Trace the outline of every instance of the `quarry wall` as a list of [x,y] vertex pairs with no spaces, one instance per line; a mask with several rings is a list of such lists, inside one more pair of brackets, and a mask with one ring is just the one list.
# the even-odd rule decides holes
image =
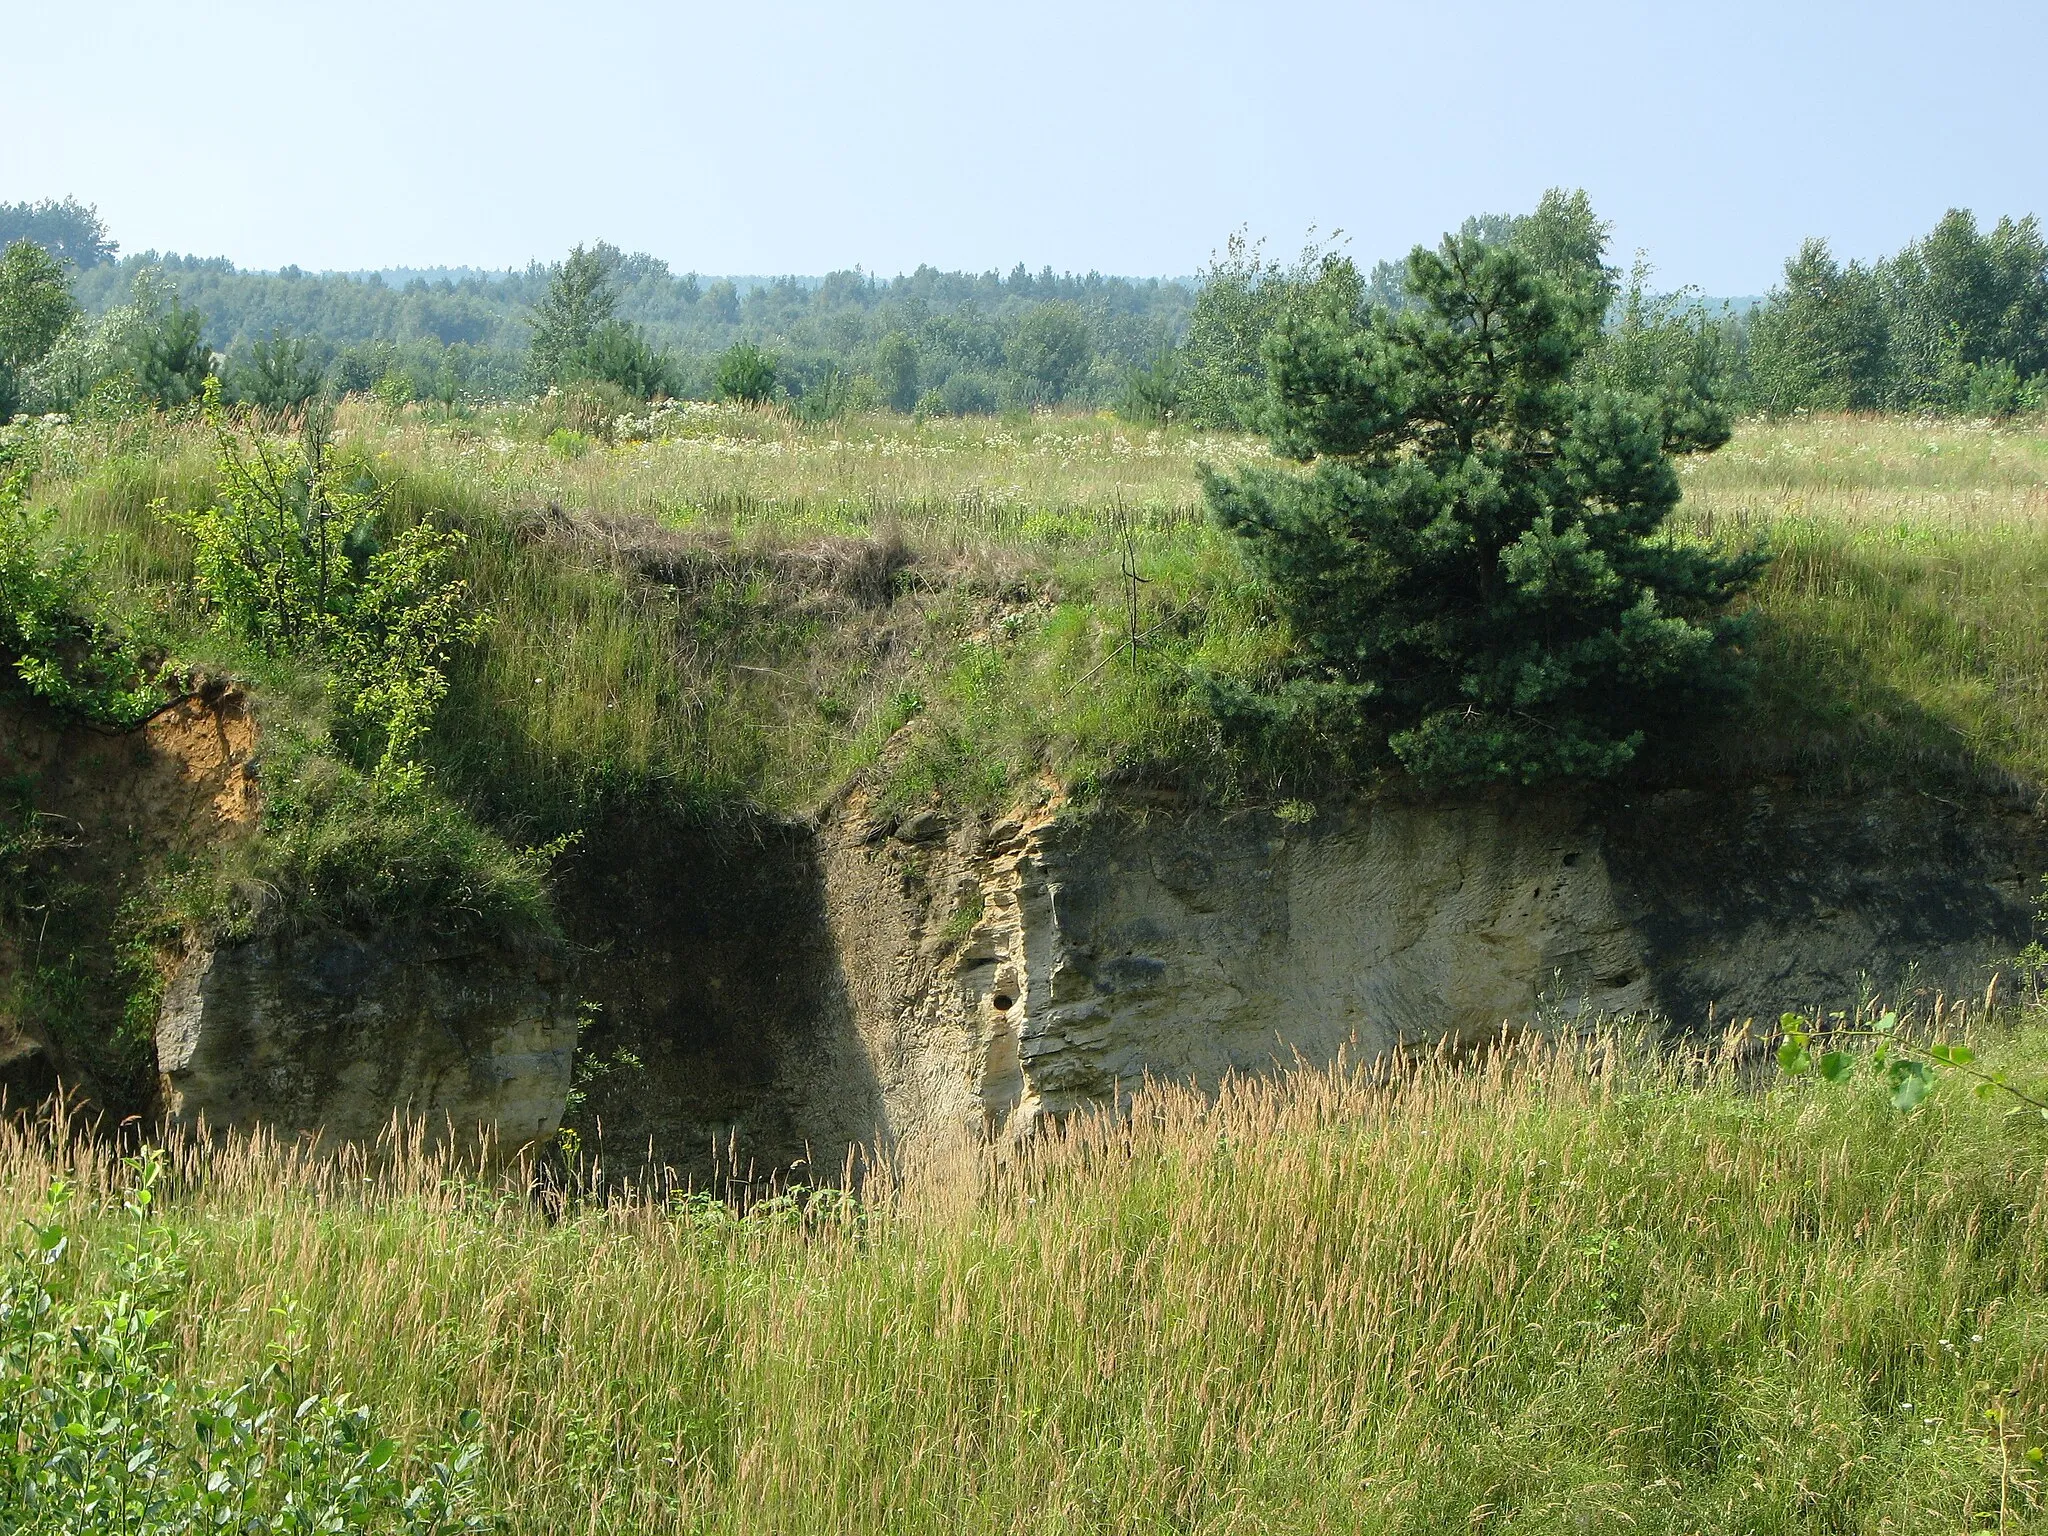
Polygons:
[[[808,821],[759,818],[710,827],[622,811],[592,826],[557,881],[565,938],[449,939],[393,926],[369,933],[290,924],[173,958],[155,1028],[159,1112],[174,1121],[374,1140],[398,1114],[512,1147],[548,1140],[568,1116],[614,1167],[670,1166],[699,1178],[836,1177],[852,1147],[1027,1133],[1045,1118],[1109,1100],[1155,1075],[1213,1084],[1226,1074],[1484,1041],[1507,1029],[1641,1015],[1692,1032],[1883,995],[1981,995],[1997,962],[2027,942],[2048,839],[2033,803],[1987,795],[1968,805],[1905,791],[1827,797],[1787,784],[1755,783],[1218,809],[1163,791],[1124,790],[1078,809],[1048,787],[1011,814],[886,813],[857,785]],[[252,825],[258,744],[239,694],[192,698],[128,737],[8,725],[0,750],[77,829],[74,873],[120,886],[145,845],[189,850]],[[61,1045],[0,1016],[0,1069],[16,1104],[67,1076]]]

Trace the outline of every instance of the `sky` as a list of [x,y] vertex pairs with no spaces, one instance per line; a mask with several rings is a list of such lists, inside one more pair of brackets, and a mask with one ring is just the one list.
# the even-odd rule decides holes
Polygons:
[[961,3],[545,4],[530,0],[351,0],[350,4],[0,1],[0,202],[71,195],[97,205],[123,247],[228,256],[244,267],[522,266],[599,237],[706,274],[1038,267],[1135,275],[1189,275],[1240,225],[1291,255],[1311,228],[1343,231],[1362,260],[1396,255],[1479,211],[1526,211],[1547,186],[1584,187],[1613,226],[1617,257],[1646,249],[1663,284],[1727,295],[1763,293],[1804,236],[1825,235],[1842,256],[1876,257],[1925,232],[1947,208],[2048,216],[2048,157],[2040,81],[2048,34],[2043,0],[1731,0],[1717,5],[1590,0],[1407,0],[1403,3]]

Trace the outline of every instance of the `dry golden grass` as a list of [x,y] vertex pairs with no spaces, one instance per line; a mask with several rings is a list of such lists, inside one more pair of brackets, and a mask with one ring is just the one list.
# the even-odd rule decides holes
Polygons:
[[[321,1385],[363,1393],[408,1433],[432,1437],[471,1404],[485,1413],[491,1495],[519,1532],[1344,1532],[1357,1531],[1906,1532],[1983,1530],[2005,1499],[2007,1531],[2045,1528],[2025,1452],[2042,1438],[2048,1310],[2048,1130],[1946,1086],[1903,1120],[1871,1088],[1745,1087],[1726,1061],[1662,1062],[1608,1038],[1559,1047],[1528,1043],[1472,1066],[1425,1063],[1389,1082],[1341,1071],[1231,1084],[1218,1099],[1155,1086],[1119,1117],[1085,1117],[1014,1155],[966,1151],[870,1180],[864,1200],[769,1201],[742,1218],[711,1202],[631,1202],[543,1219],[519,1177],[484,1176],[416,1147],[370,1159],[323,1158],[262,1142],[176,1147],[168,1217],[190,1257],[189,1292],[174,1324],[189,1371],[231,1376],[295,1328]],[[0,1134],[0,1205],[24,1215],[60,1170],[96,1192],[119,1182],[102,1151],[51,1149],[17,1130]],[[2035,1032],[1992,1049],[2021,1083],[2038,1084],[2048,1052]],[[81,1230],[88,1268],[115,1216]]]

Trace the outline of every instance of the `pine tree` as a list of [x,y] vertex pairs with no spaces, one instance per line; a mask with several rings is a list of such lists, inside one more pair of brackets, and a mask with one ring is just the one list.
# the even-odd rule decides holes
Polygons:
[[130,361],[143,395],[168,408],[182,407],[200,396],[214,368],[214,354],[204,340],[204,316],[173,295],[169,305],[138,331],[132,342]]
[[1576,366],[1589,344],[1581,295],[1562,290],[1516,248],[1457,235],[1409,257],[1404,287],[1410,306],[1399,313],[1325,305],[1284,316],[1267,345],[1269,430],[1276,450],[1311,466],[1306,472],[1257,466],[1205,478],[1212,511],[1265,578],[1298,643],[1298,666],[1265,690],[1216,685],[1215,702],[1240,721],[1310,720],[1392,755],[1424,783],[1459,784],[1610,775],[1633,759],[1650,730],[1735,689],[1742,624],[1724,609],[1759,566],[1757,557],[1728,558],[1658,536],[1681,494],[1658,404],[1602,385]]

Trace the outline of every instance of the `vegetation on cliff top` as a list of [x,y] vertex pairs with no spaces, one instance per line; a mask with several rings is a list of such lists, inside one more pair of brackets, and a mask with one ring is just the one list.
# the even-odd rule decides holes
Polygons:
[[[493,622],[483,641],[450,659],[450,692],[424,751],[452,792],[507,825],[552,837],[599,801],[650,794],[702,814],[736,804],[797,811],[889,747],[892,793],[999,800],[1046,771],[1082,787],[1131,772],[1179,773],[1220,795],[1299,796],[1329,782],[1300,752],[1263,755],[1222,738],[1189,677],[1270,678],[1289,653],[1287,624],[1204,513],[1197,466],[1265,463],[1266,448],[1245,438],[1066,415],[962,422],[879,416],[815,426],[775,410],[689,404],[638,415],[596,415],[575,397],[480,412],[345,402],[336,433],[351,464],[376,477],[394,525],[430,516],[467,536],[455,566]],[[1734,550],[1766,542],[1776,557],[1752,596],[1762,697],[1749,723],[1687,744],[1694,771],[1789,770],[1837,784],[1908,773],[1929,787],[2048,775],[2048,724],[2041,693],[2048,438],[2037,426],[1834,417],[1743,424],[1719,455],[1680,463],[1685,498],[1668,525],[1679,540]],[[13,429],[62,536],[92,551],[107,604],[196,659],[279,670],[205,638],[186,606],[190,548],[150,507],[212,504],[215,448],[198,424],[144,419]],[[278,677],[278,708],[306,690]]]
[[1226,679],[1213,692],[1225,718],[1268,734],[1311,719],[1322,737],[1398,764],[1429,787],[1610,777],[1636,758],[1649,734],[1734,700],[1741,678],[1734,658],[1751,625],[1725,609],[1767,560],[1661,536],[1681,491],[1672,456],[1712,451],[1729,438],[1728,413],[1706,393],[1618,390],[1596,370],[1603,299],[1549,279],[1516,248],[1453,236],[1436,252],[1415,250],[1404,272],[1410,305],[1399,312],[1338,301],[1285,314],[1265,344],[1270,386],[1261,414],[1277,450],[1309,467],[1305,474],[1258,466],[1204,479],[1217,520],[1237,537],[1292,633],[1295,654],[1276,685],[1258,690]]

